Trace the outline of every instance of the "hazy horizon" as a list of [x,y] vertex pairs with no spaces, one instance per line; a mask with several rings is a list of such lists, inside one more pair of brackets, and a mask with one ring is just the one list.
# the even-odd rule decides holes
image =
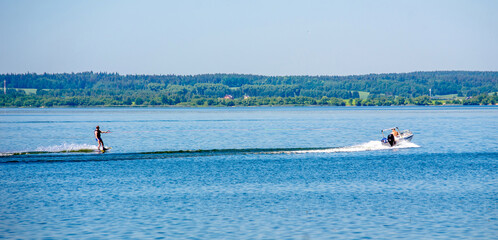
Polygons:
[[341,77],[356,76],[373,75],[396,74],[428,73],[433,72],[498,72],[498,71],[491,71],[457,70],[445,70],[423,71],[399,72],[369,73],[361,74],[331,75],[333,74],[311,75],[267,75],[263,74],[241,73],[209,73],[187,74],[139,74],[141,73],[133,74],[124,74],[117,72],[110,72],[96,71],[88,70],[90,71],[74,72],[35,72],[13,73],[0,73],[0,75],[5,75],[12,74],[16,75],[29,74],[35,74],[40,75],[47,74],[51,75],[62,74],[75,74],[91,72],[97,74],[117,74],[123,76],[143,75],[154,76],[164,76],[168,75],[181,76],[188,76],[211,75],[218,75],[216,74],[225,75],[232,75],[230,74],[239,75],[252,75],[256,76],[279,77],[298,77],[302,76],[319,77],[327,77],[325,76],[334,77]]
[[471,1],[395,1],[391,0],[377,1],[356,0],[352,1],[180,1],[64,1],[60,0],[40,1],[28,0],[0,1],[0,30],[3,36],[0,40],[0,74],[96,72],[117,73],[121,75],[164,75],[243,74],[274,76],[339,76],[439,71],[498,71],[498,15],[498,2],[489,0]]

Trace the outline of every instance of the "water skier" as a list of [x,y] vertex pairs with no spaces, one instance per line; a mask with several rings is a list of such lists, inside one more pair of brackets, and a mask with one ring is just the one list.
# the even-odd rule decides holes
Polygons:
[[102,149],[103,151],[107,150],[104,146],[104,144],[101,138],[101,133],[110,133],[110,131],[105,131],[105,132],[100,130],[98,125],[97,127],[96,125],[96,128],[94,132],[95,137],[97,142],[98,142],[98,148],[100,151],[100,146],[102,146]]

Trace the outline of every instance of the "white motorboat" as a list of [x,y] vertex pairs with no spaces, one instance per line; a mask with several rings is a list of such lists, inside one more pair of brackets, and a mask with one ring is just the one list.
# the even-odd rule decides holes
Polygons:
[[[392,127],[394,128],[385,129],[381,130],[382,136],[383,137],[381,141],[383,145],[389,146],[392,147],[404,141],[409,142],[411,141],[414,135],[410,130],[408,130],[400,131],[398,127]],[[393,129],[394,130],[398,133],[396,137],[394,133]],[[386,135],[383,133],[386,132]]]

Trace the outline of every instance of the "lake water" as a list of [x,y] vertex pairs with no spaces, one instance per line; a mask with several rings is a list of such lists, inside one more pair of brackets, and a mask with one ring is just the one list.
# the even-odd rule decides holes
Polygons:
[[[122,108],[0,109],[0,238],[143,239],[334,239],[371,239],[496,239],[498,232],[498,107],[456,107],[320,107],[214,108]],[[381,129],[396,127],[412,130],[415,135],[412,141],[392,148],[380,145]],[[111,150],[104,153],[97,152],[93,131],[96,125],[112,133],[102,135],[104,142]]]

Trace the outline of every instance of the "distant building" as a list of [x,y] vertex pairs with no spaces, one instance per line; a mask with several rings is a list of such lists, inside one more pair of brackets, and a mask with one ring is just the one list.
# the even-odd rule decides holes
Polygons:
[[223,98],[225,99],[229,99],[233,100],[234,99],[232,95],[227,95]]
[[247,99],[251,97],[247,95],[244,95],[244,99]]

